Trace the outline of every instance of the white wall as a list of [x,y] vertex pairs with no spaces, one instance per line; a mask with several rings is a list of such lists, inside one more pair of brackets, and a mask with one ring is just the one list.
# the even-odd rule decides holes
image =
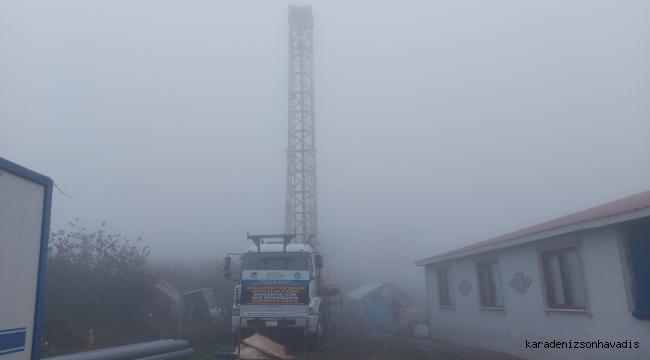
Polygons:
[[26,328],[27,333],[24,351],[0,356],[1,360],[30,360],[36,296],[42,221],[45,190],[44,186],[29,181],[0,169],[0,331],[9,329]]
[[[432,337],[447,341],[506,353],[527,359],[650,359],[650,321],[638,321],[630,313],[614,225],[530,243],[433,265],[426,266],[427,289],[432,319],[431,326]],[[537,253],[539,249],[551,245],[571,244],[577,242],[583,266],[590,317],[588,313],[546,312]],[[479,310],[479,295],[476,262],[495,258],[499,265],[504,303],[504,310]],[[639,342],[639,349],[525,349],[526,341],[626,341]],[[436,269],[450,267],[454,309],[440,308],[438,302]],[[533,280],[531,284],[522,295],[507,284],[518,270]],[[467,295],[463,297],[457,286],[464,277],[473,286]]]

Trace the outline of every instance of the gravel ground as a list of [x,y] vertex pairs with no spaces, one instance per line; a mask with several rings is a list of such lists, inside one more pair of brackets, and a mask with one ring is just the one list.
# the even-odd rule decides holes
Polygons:
[[[424,339],[415,337],[404,332],[396,332],[380,330],[354,329],[335,329],[331,334],[325,345],[317,352],[309,353],[309,359],[317,360],[326,359],[359,360],[425,359],[432,360],[522,360],[509,355],[458,345],[431,339]],[[290,339],[277,339],[287,347],[288,353],[298,359],[305,359],[301,341]],[[191,360],[216,360],[216,347],[201,348],[195,347],[197,353]]]

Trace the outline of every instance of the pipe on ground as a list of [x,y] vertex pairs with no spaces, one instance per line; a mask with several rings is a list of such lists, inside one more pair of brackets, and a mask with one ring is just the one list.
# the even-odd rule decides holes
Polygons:
[[99,353],[114,351],[119,349],[134,348],[138,347],[139,348],[157,346],[164,342],[173,342],[177,340],[167,340],[160,340],[149,342],[126,345],[115,347],[101,349],[83,352],[47,358],[49,360],[73,360],[84,359],[88,356],[93,356]]
[[188,342],[184,340],[167,340],[163,341],[157,341],[100,350],[79,353],[50,358],[47,360],[132,360],[142,358],[150,357],[163,354],[178,352],[182,350],[188,350],[189,346]]

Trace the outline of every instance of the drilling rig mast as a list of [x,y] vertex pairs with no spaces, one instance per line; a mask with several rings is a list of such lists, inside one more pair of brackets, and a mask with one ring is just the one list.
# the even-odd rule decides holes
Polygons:
[[316,237],[317,231],[317,207],[314,117],[313,62],[313,39],[312,35],[313,21],[311,6],[289,6],[289,36],[288,123],[287,176],[287,184],[285,222],[285,234],[291,234],[296,233],[296,242],[310,243],[316,252],[319,244]]

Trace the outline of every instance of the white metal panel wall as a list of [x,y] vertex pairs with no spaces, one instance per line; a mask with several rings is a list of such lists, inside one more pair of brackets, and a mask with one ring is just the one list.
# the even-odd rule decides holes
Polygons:
[[[0,169],[0,344],[4,344],[5,350],[0,351],[0,360],[27,360],[31,358],[32,333],[33,333],[41,238],[42,222],[45,194],[45,187],[41,185]],[[24,350],[19,347],[7,348],[20,343],[20,338],[23,331],[25,335]]]

